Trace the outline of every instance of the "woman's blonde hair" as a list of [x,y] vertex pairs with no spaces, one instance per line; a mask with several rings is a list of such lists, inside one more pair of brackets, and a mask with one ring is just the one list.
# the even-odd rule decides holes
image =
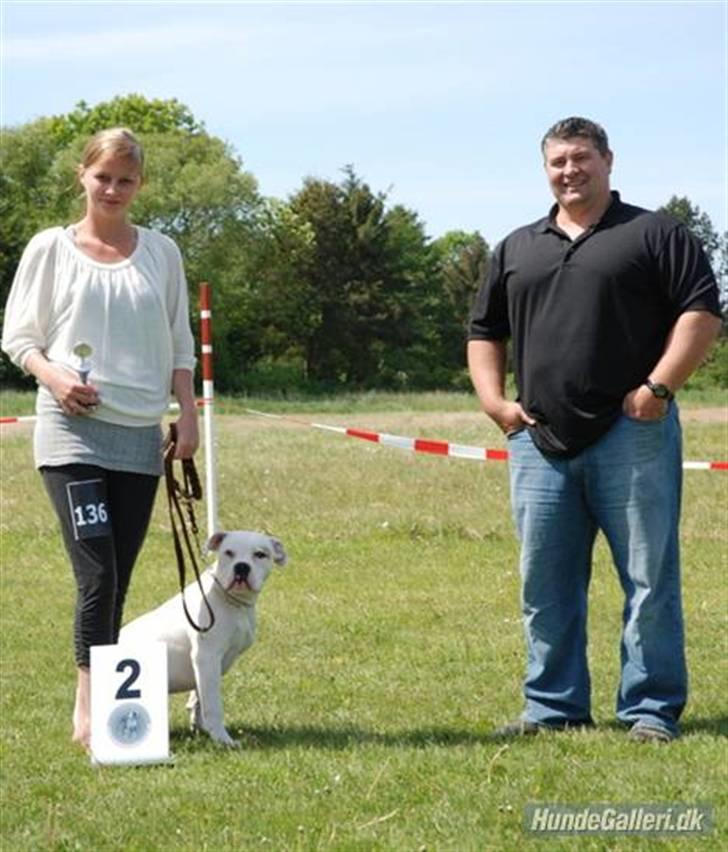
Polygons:
[[83,151],[81,161],[78,167],[79,176],[86,169],[92,166],[98,159],[107,154],[133,159],[138,167],[140,175],[143,176],[144,160],[144,152],[141,144],[130,129],[122,127],[117,127],[99,131],[90,138]]

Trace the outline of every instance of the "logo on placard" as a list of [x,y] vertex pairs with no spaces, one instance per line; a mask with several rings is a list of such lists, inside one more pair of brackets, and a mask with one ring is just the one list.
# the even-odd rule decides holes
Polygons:
[[108,724],[109,732],[115,743],[122,746],[135,746],[144,740],[150,731],[150,718],[146,709],[138,703],[127,703],[117,707],[110,715]]

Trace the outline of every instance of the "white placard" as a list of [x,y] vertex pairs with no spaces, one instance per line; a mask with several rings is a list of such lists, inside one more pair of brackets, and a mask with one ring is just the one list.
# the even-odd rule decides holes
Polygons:
[[139,764],[169,761],[168,693],[167,684],[167,652],[165,643],[152,641],[141,644],[126,643],[115,645],[93,646],[91,650],[91,748],[92,762],[99,764]]

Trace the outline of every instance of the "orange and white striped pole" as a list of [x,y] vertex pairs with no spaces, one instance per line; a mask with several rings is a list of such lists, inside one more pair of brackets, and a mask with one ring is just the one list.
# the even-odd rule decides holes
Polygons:
[[213,357],[212,332],[211,290],[209,282],[200,282],[201,357],[202,369],[202,377],[205,459],[206,499],[208,536],[212,536],[218,529],[217,505],[216,452],[213,415],[214,409]]

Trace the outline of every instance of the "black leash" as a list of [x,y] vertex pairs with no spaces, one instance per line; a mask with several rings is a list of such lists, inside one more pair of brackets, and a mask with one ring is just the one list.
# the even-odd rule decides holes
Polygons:
[[[194,547],[188,531],[188,526],[198,544],[197,549],[199,553],[199,533],[194,512],[194,502],[202,499],[202,488],[193,459],[182,459],[183,483],[181,487],[175,478],[173,466],[177,440],[176,424],[170,424],[169,434],[165,442],[164,455],[164,469],[170,519],[184,612],[187,619],[192,628],[199,632],[208,632],[215,624],[215,616],[202,585]],[[210,618],[209,626],[203,627],[195,623],[188,610],[184,593],[186,584],[185,577],[186,570],[185,549],[191,562],[199,589]],[[182,509],[183,503],[187,512],[187,522]],[[180,527],[182,531],[182,537],[179,532]],[[183,537],[185,547],[182,546]]]

